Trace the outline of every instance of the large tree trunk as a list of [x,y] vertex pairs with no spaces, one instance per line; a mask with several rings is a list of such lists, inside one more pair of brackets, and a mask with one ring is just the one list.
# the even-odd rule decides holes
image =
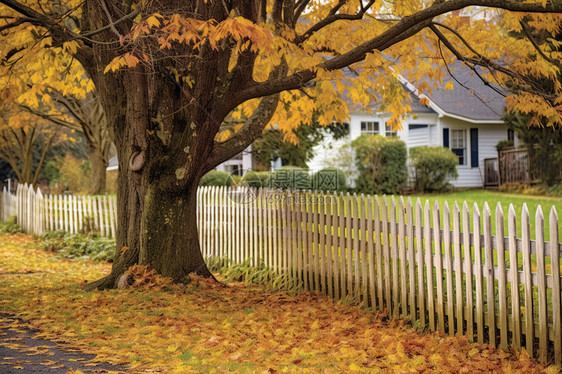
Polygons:
[[[211,277],[202,255],[198,239],[196,194],[199,181],[204,174],[226,159],[233,156],[247,147],[246,141],[256,135],[249,132],[242,142],[234,142],[223,150],[215,149],[215,138],[226,116],[244,100],[233,97],[238,90],[233,74],[228,70],[232,51],[236,41],[223,41],[219,49],[204,43],[194,50],[189,46],[177,47],[178,58],[163,59],[152,66],[140,65],[117,72],[104,74],[104,69],[116,53],[114,48],[105,44],[94,45],[95,54],[100,60],[93,60],[87,56],[78,56],[94,81],[105,111],[106,118],[119,160],[118,189],[118,219],[115,260],[110,275],[89,285],[90,289],[115,287],[123,274],[131,266],[137,264],[149,265],[159,273],[181,283],[192,272]],[[202,18],[220,21],[230,17],[222,2],[202,3],[186,3],[179,0],[172,0],[166,4],[173,9],[203,9]],[[100,28],[105,15],[96,2],[88,2],[88,20],[101,20],[91,25],[91,29]],[[265,125],[273,113],[277,103],[276,99],[267,101],[265,115],[253,120]],[[172,68],[198,83],[191,88],[172,74]],[[239,64],[252,67],[255,56],[249,53],[239,55]],[[256,10],[250,7],[241,9],[251,20]],[[251,84],[251,73],[247,81],[238,77],[238,83]]]
[[150,98],[147,80],[143,74],[131,72],[124,77],[127,89],[126,111],[112,118],[110,123],[123,124],[114,127],[112,132],[119,159],[118,190],[118,221],[115,258],[110,275],[91,284],[87,288],[114,288],[123,273],[131,266],[136,264],[149,265],[159,273],[181,283],[192,272],[207,276],[211,275],[206,266],[200,250],[197,227],[197,207],[196,194],[199,180],[209,168],[205,161],[211,149],[212,141],[205,137],[204,129],[210,126],[205,120],[208,116],[197,107],[159,121],[171,108],[183,106],[181,99],[173,90],[161,90],[161,95]]

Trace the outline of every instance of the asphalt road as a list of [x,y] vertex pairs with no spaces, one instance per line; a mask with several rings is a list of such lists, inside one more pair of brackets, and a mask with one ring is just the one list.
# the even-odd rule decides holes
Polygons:
[[106,363],[94,362],[95,355],[83,353],[79,351],[64,349],[52,341],[38,338],[34,338],[37,332],[25,327],[23,323],[11,314],[0,314],[0,374],[26,374],[30,373],[51,374],[66,374],[70,369],[79,370],[85,373],[127,373],[126,368]]

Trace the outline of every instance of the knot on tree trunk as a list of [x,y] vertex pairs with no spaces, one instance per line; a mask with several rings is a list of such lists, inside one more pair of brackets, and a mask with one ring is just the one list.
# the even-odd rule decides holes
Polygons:
[[141,150],[142,151],[136,151],[132,153],[130,158],[129,159],[129,169],[132,171],[136,171],[134,172],[141,170],[144,165],[145,161],[145,152]]

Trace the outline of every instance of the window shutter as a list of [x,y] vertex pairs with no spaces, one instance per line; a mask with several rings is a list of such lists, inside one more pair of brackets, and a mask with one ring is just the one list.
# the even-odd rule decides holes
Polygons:
[[449,129],[447,128],[443,128],[443,146],[447,148],[449,148]]
[[478,139],[478,129],[473,127],[470,131],[471,154],[471,167],[473,168],[478,167],[479,160]]

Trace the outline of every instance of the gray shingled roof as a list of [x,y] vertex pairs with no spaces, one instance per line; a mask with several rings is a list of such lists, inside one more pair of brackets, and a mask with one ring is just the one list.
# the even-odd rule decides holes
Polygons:
[[[504,113],[504,109],[506,105],[504,97],[496,91],[485,84],[475,73],[460,62],[457,61],[449,67],[455,79],[447,73],[443,79],[442,85],[438,88],[434,88],[432,94],[426,93],[424,94],[446,114],[459,116],[479,121],[492,120],[500,120]],[[420,103],[419,99],[415,94],[411,92],[412,100],[410,104],[413,113],[434,113],[434,110]],[[374,101],[367,107],[375,112],[380,107],[380,103]],[[345,98],[351,111],[360,111],[362,110]],[[444,86],[452,80],[454,89],[445,91]],[[498,91],[503,92],[501,88],[494,86]],[[350,77],[350,73],[346,71],[346,76]],[[432,86],[434,82],[429,82]]]
[[[451,68],[452,77],[448,73],[443,80],[442,88],[434,89],[431,95],[427,95],[438,107],[448,114],[456,115],[475,120],[500,120],[504,113],[504,109],[506,105],[504,96],[485,84],[473,71],[466,67],[460,62],[456,62]],[[454,90],[445,90],[444,87],[449,81],[453,82]],[[501,88],[494,86],[498,91],[503,92]]]

